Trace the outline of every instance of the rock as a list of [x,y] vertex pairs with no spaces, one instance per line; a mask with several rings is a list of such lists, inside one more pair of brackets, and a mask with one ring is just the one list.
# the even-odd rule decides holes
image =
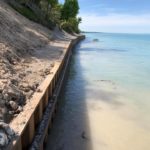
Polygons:
[[35,83],[31,86],[30,86],[33,91],[35,91],[39,85],[39,83]]
[[17,113],[19,113],[23,111],[23,108],[20,106],[19,106],[16,112]]
[[35,83],[36,89],[39,85],[39,83]]
[[8,134],[6,135],[13,136],[15,134],[13,130],[9,127],[9,125],[1,121],[0,122],[0,129],[1,127],[4,131],[5,129],[5,132]]
[[31,86],[30,88],[29,84],[25,83],[23,83],[19,86],[21,87],[19,88],[25,92],[29,92],[31,90]]
[[45,75],[43,71],[40,75],[40,76],[45,77]]
[[15,132],[10,128],[8,124],[7,124],[2,121],[0,121],[0,147],[5,147],[9,142],[15,135]]
[[9,111],[8,114],[10,115],[14,115],[15,112],[13,111]]
[[34,92],[32,90],[30,91],[26,94],[26,98],[29,99],[30,99]]
[[33,72],[29,70],[28,69],[27,73],[30,74]]
[[98,42],[100,40],[98,39],[93,39],[93,42]]
[[32,89],[28,88],[24,88],[23,92],[24,90],[24,92],[28,92]]
[[9,95],[6,93],[7,94],[3,94],[4,99],[7,100],[9,99]]
[[0,146],[3,147],[7,145],[9,141],[7,136],[5,132],[1,129],[0,130]]
[[15,79],[11,79],[11,84],[15,84],[13,85],[18,86],[18,81]]
[[1,80],[0,82],[0,93],[2,93],[4,89],[5,85]]
[[19,86],[25,88],[29,87],[29,84],[27,83],[23,83]]
[[16,114],[13,115],[14,118],[18,116],[17,112]]
[[50,70],[48,69],[47,68],[44,72],[46,76],[47,75],[50,74]]
[[6,119],[7,107],[6,109],[5,104],[1,104],[4,102],[0,102],[1,103],[0,106],[0,120],[5,120]]
[[3,91],[3,89],[0,85],[0,93],[4,92]]
[[15,96],[19,95],[18,91],[16,91],[16,90],[12,88],[8,88],[8,91],[7,92],[10,97],[17,97]]
[[41,89],[37,89],[37,93],[38,91],[39,93],[43,91]]
[[9,137],[12,136],[16,135],[15,134],[15,133],[9,126],[6,128],[5,129]]
[[15,65],[18,63],[16,61],[12,61],[12,64]]
[[24,73],[20,73],[19,75],[19,79],[20,77],[21,79],[25,77],[27,75]]
[[17,103],[13,101],[9,101],[9,103],[10,107],[14,110],[17,110],[18,106],[18,104]]
[[2,74],[5,74],[5,71],[3,70],[2,69],[0,73]]
[[18,103],[18,104],[22,104],[24,102],[25,96],[22,92],[22,91],[19,90],[18,87],[14,86],[16,85],[10,84],[8,86],[7,85],[3,91],[4,99],[8,101],[14,101]]
[[54,63],[53,64],[52,62],[51,67],[54,67]]
[[3,99],[3,96],[0,91],[0,100]]

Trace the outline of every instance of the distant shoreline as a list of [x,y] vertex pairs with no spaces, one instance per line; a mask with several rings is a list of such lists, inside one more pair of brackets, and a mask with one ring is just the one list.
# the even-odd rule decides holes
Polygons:
[[137,35],[150,35],[150,33],[117,33],[113,32],[115,33],[111,32],[105,32],[91,31],[83,31],[80,33],[100,33],[104,34],[102,33],[109,34],[124,34]]

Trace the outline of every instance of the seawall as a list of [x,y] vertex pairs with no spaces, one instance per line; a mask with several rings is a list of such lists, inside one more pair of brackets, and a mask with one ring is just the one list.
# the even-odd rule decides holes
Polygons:
[[65,76],[66,72],[72,52],[73,47],[79,42],[85,38],[85,36],[84,35],[80,35],[75,39],[71,40],[67,46],[66,44],[65,52],[62,56],[55,64],[51,71],[51,74],[49,74],[39,87],[37,92],[33,95],[33,97],[25,106],[23,112],[20,113],[10,124],[10,126],[17,134],[13,140],[8,146],[7,149],[12,150],[34,149],[38,149],[42,150],[46,141],[47,136],[50,129],[56,112],[57,106],[58,98]]

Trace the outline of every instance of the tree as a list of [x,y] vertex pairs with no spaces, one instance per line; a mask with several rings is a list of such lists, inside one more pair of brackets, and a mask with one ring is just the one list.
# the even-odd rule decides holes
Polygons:
[[[16,1],[22,6],[16,9],[27,17],[48,27],[52,29],[57,25],[61,28],[71,33],[75,32],[78,33],[80,32],[79,27],[80,22],[81,24],[82,19],[77,17],[79,11],[79,7],[78,0],[65,0],[65,1],[64,5],[60,4],[58,0],[14,0]],[[21,8],[23,9],[20,9]]]
[[48,14],[49,19],[55,24],[59,25],[61,21],[61,13],[62,5],[61,4],[57,4],[56,6],[51,8]]
[[60,17],[64,20],[68,20],[70,18],[75,18],[77,15],[79,11],[79,7],[78,0],[65,0],[64,7],[63,5],[62,12],[62,17]]

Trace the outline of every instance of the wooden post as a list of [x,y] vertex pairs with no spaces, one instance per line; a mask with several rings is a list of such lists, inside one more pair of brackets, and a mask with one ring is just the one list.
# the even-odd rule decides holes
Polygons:
[[48,89],[49,91],[49,97],[53,96],[52,95],[52,84],[51,82]]
[[32,114],[32,115],[27,126],[23,132],[21,137],[22,149],[20,150],[24,150],[28,149],[29,146],[32,142],[35,132],[35,125],[34,118],[34,114]]
[[34,114],[33,114],[30,119],[28,126],[29,142],[29,144],[31,144],[35,133],[35,125],[34,118]]
[[47,106],[48,105],[49,95],[49,86],[47,90],[46,89],[45,98],[45,105]]
[[43,114],[43,101],[41,100],[39,104],[39,121],[41,121]]

